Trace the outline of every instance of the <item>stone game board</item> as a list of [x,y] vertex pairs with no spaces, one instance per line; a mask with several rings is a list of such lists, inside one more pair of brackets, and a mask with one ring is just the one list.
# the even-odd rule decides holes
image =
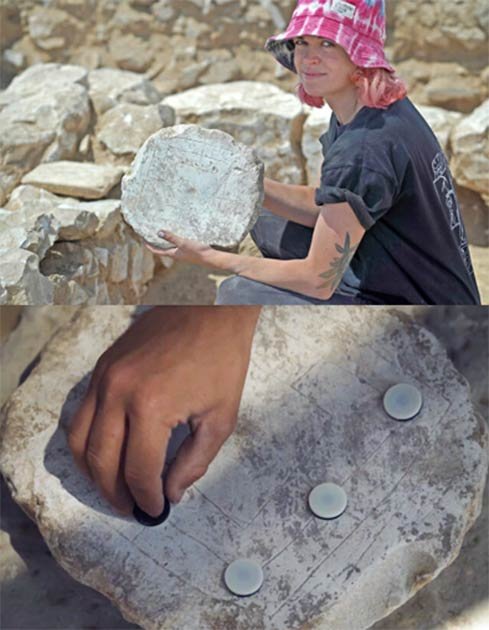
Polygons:
[[149,137],[138,152],[129,172],[123,179],[121,205],[124,218],[140,236],[153,245],[164,249],[173,246],[157,235],[162,228],[178,235],[211,245],[227,248],[235,247],[244,239],[256,220],[263,198],[263,164],[252,149],[236,141],[228,134],[218,130],[205,129],[195,125],[176,125],[161,130]]
[[[464,535],[479,513],[487,464],[487,434],[484,422],[474,411],[467,382],[455,369],[437,339],[409,319],[382,308],[263,308],[257,330],[237,428],[203,478],[194,485],[162,526],[148,529],[132,519],[116,516],[74,466],[67,448],[65,429],[86,388],[90,371],[101,352],[128,326],[135,315],[133,307],[84,308],[49,344],[39,363],[4,408],[0,466],[16,501],[34,519],[54,556],[73,577],[110,597],[127,619],[149,629],[258,629],[366,628],[398,607],[457,557]],[[384,390],[398,382],[410,382],[422,392],[424,403],[420,415],[408,422],[393,421],[381,407]],[[259,592],[245,599],[234,596],[224,586],[223,571],[237,557],[252,558],[262,566],[265,580]],[[317,519],[307,508],[307,496],[312,487],[326,480],[338,483],[349,495],[346,512],[333,522]],[[174,436],[174,449],[183,435]]]

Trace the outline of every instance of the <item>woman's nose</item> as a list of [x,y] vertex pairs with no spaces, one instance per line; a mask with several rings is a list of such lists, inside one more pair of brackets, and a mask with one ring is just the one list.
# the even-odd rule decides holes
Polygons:
[[306,62],[311,63],[313,62],[316,63],[320,61],[319,53],[315,50],[307,49],[304,54],[303,57]]

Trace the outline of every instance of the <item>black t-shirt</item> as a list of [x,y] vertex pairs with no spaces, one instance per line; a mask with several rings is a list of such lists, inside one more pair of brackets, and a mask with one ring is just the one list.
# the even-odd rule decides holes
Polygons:
[[340,125],[333,112],[328,131],[320,137],[324,158],[320,185],[315,194],[317,205],[348,201],[366,232],[337,290],[339,294],[355,296],[372,303],[387,304],[481,304],[469,253],[467,239],[446,157],[430,127],[407,97],[384,109],[363,107],[349,124]]

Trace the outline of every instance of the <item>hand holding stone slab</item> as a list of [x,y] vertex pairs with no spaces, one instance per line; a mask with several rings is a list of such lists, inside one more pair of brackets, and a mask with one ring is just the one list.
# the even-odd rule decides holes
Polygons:
[[195,125],[178,125],[161,130],[149,137],[136,156],[129,174],[124,177],[122,184],[122,212],[125,219],[148,243],[161,249],[169,248],[174,246],[157,235],[162,228],[185,238],[224,248],[231,248],[239,244],[253,226],[263,199],[263,166],[252,149],[235,141],[230,135],[218,130],[203,129]]

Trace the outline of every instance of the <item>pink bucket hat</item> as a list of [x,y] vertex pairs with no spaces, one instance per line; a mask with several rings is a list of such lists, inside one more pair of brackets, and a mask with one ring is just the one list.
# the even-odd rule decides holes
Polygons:
[[376,67],[383,68],[391,72],[396,72],[385,57],[384,46],[386,35],[384,0],[298,0],[287,29],[278,35],[268,38],[264,48],[273,54],[282,65],[291,71],[296,72],[294,64],[294,46],[292,38],[304,35],[317,36],[332,40],[346,51],[353,63],[360,67]]

